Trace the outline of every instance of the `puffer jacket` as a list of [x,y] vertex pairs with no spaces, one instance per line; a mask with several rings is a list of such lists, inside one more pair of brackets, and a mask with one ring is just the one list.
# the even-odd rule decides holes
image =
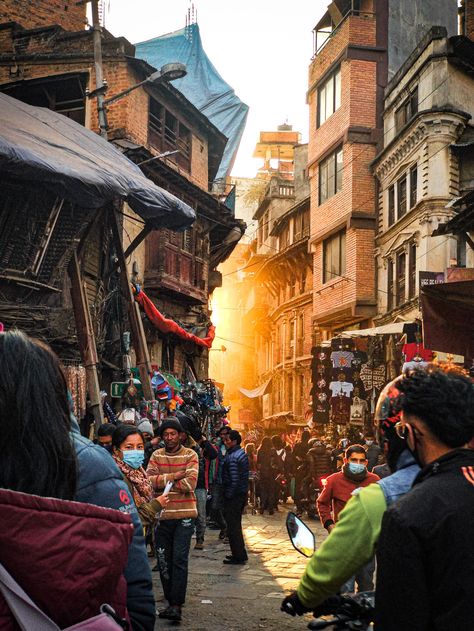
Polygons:
[[249,462],[248,457],[244,450],[238,445],[237,445],[228,450],[223,468],[223,477],[224,497],[230,499],[236,496],[248,493],[249,469]]
[[[0,530],[0,559],[7,570],[30,597],[61,629],[99,614],[100,604],[109,603],[121,617],[126,617],[126,598],[127,587],[123,572],[134,530],[130,516],[117,511],[81,503],[37,496],[4,489],[0,489],[0,510],[2,526]],[[20,628],[3,597],[0,593],[0,630],[5,631],[16,631]]]
[[108,452],[80,435],[77,424],[73,421],[72,436],[78,464],[78,472],[76,501],[118,510],[131,516],[134,527],[134,534],[129,547],[127,564],[124,573],[127,584],[127,607],[131,621],[133,631],[153,631],[155,620],[155,605],[150,566],[148,562],[141,521],[129,490],[117,466]]
[[306,455],[311,457],[311,464],[310,468],[311,474],[314,478],[319,478],[327,476],[332,473],[332,463],[330,454],[324,445],[316,445],[309,450]]

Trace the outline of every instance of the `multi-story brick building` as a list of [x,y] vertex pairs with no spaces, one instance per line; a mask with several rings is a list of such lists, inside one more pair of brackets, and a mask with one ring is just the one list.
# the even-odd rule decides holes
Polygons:
[[471,40],[462,36],[448,38],[445,27],[433,27],[422,40],[388,85],[385,93],[384,124],[384,146],[374,162],[374,170],[379,183],[379,223],[376,241],[376,256],[378,287],[378,309],[377,322],[382,324],[392,321],[397,317],[405,319],[421,318],[419,303],[420,283],[431,281],[435,275],[442,278],[447,270],[451,275],[454,267],[466,267],[466,253],[470,252],[464,236],[432,236],[437,227],[454,216],[454,210],[450,201],[466,191],[460,181],[459,151],[465,145],[463,134],[471,137],[474,111],[472,95],[474,91],[474,46]]
[[[158,84],[146,83],[107,106],[108,137],[157,184],[174,194],[196,210],[198,219],[191,229],[183,233],[174,233],[170,230],[155,230],[157,225],[145,225],[126,205],[123,217],[123,241],[131,276],[140,281],[162,312],[188,326],[206,327],[209,321],[208,296],[220,282],[216,267],[232,250],[245,227],[217,197],[209,192],[209,184],[215,177],[226,143],[226,138],[196,107],[168,82]],[[95,88],[93,31],[84,29],[86,21],[85,4],[67,0],[59,3],[33,0],[29,12],[17,2],[6,2],[0,12],[0,90],[23,101],[55,110],[98,132],[98,119],[95,99],[87,99],[87,93]],[[103,75],[108,84],[107,99],[142,82],[156,70],[135,56],[135,49],[124,37],[115,38],[103,28],[101,34]],[[182,374],[186,357],[195,375],[207,378],[207,352],[183,347],[177,339],[148,327],[147,333],[152,363]],[[88,241],[99,248],[103,236],[99,225]],[[91,301],[103,298],[97,285],[89,291]],[[95,281],[97,270],[89,270]]]

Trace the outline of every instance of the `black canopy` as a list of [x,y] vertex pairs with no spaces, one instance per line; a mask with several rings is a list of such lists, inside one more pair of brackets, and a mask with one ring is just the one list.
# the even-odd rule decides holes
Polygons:
[[173,229],[185,229],[193,223],[196,217],[192,208],[148,179],[135,164],[129,160],[112,145],[96,134],[64,116],[48,109],[35,107],[0,93],[0,174],[40,183],[60,196],[81,207],[98,208],[117,198],[124,199],[137,214],[157,227],[165,227]]

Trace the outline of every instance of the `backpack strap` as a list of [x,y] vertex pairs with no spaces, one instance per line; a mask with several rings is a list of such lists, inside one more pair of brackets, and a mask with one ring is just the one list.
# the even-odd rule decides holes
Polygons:
[[0,590],[6,602],[22,631],[60,631],[59,627],[42,611],[38,607],[29,597],[1,563],[0,564]]

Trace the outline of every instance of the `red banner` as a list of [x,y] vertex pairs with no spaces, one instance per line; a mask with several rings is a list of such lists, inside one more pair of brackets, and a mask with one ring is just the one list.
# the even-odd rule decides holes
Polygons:
[[151,300],[141,289],[139,293],[135,293],[135,299],[142,308],[150,321],[161,333],[172,333],[184,340],[193,342],[202,347],[211,348],[215,335],[215,326],[211,324],[205,338],[201,338],[187,331],[178,325],[174,320],[164,317]]

